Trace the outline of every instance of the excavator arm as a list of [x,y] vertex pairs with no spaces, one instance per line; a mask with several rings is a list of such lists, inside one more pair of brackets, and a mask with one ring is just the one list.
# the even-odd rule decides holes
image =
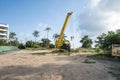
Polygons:
[[64,42],[63,37],[66,27],[71,15],[72,15],[73,12],[68,12],[64,23],[59,36],[56,42],[55,41],[55,45],[60,47],[61,46],[62,46]]

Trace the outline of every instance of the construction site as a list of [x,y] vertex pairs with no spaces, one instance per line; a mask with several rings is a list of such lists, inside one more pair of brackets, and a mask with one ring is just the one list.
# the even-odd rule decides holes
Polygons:
[[[11,1],[5,0],[7,1],[0,1],[0,10],[4,9],[2,13],[0,14],[1,20],[5,21],[8,24],[0,23],[0,80],[120,80],[120,30],[119,25],[120,27],[118,16],[120,16],[120,12],[118,10],[114,5],[118,5],[119,1],[107,1],[103,2],[103,0],[92,0],[88,1],[88,0],[82,1],[84,0],[76,1],[56,1],[52,0],[47,2],[48,1],[40,1],[34,0],[36,1],[23,0],[16,2],[16,0]],[[33,27],[35,23],[38,24],[37,27]],[[82,5],[79,9],[79,2]],[[78,10],[81,9],[79,14]],[[107,6],[111,4],[113,6]],[[9,14],[6,13],[9,12]]]

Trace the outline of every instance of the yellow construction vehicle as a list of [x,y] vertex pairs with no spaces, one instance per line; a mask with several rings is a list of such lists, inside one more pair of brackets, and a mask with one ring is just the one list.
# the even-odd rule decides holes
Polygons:
[[59,47],[61,49],[59,50],[65,49],[69,51],[70,51],[70,42],[67,40],[63,39],[63,37],[66,27],[71,15],[72,15],[73,12],[68,12],[64,23],[59,36],[55,43],[55,45]]

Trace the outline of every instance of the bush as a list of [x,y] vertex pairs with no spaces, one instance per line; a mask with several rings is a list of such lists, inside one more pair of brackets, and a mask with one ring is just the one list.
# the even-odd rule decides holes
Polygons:
[[0,40],[0,46],[4,46],[8,45],[7,41],[5,40]]
[[101,53],[103,51],[101,49],[97,48],[95,50],[97,53]]
[[80,49],[78,48],[74,49],[71,49],[71,52],[74,52],[78,53]]
[[32,46],[34,48],[39,48],[40,47],[39,44],[34,43]]
[[21,42],[21,44],[19,44],[18,48],[21,49],[25,49],[25,44],[24,46]]
[[38,42],[31,41],[27,41],[26,43],[26,47],[31,48],[39,48],[40,47],[40,43]]
[[91,49],[81,48],[80,47],[80,52],[91,52]]
[[13,40],[15,41],[9,41],[8,43],[12,46],[19,46],[19,41]]
[[54,44],[50,44],[49,47],[50,48],[55,48],[55,45]]
[[27,41],[25,45],[26,45],[26,47],[32,48],[33,42],[34,41]]

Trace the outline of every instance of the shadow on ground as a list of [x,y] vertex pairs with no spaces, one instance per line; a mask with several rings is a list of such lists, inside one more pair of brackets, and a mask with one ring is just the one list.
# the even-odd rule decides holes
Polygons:
[[[107,73],[103,70],[99,68],[95,67],[93,68],[94,65],[89,65],[83,64],[84,65],[73,64],[57,65],[58,64],[48,63],[50,64],[45,64],[41,66],[37,67],[33,67],[29,65],[16,65],[4,67],[0,69],[0,80],[97,80],[95,79],[100,80],[114,80],[109,76],[111,75],[106,75]],[[86,65],[86,67],[84,66]]]

